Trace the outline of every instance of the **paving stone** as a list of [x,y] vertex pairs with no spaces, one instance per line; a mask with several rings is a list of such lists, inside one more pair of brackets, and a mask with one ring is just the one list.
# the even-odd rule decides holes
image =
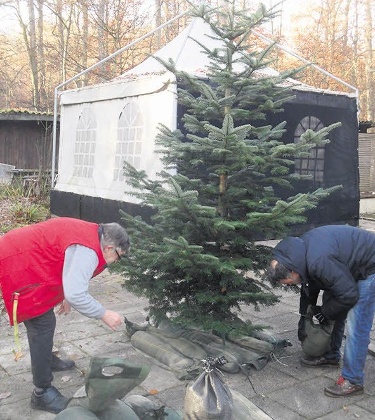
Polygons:
[[[375,322],[371,334],[372,341],[365,369],[365,395],[334,399],[324,396],[323,389],[337,379],[341,369],[318,368],[313,369],[302,366],[299,361],[302,354],[297,334],[299,295],[279,289],[280,302],[273,307],[261,307],[259,312],[250,307],[242,307],[241,318],[251,320],[254,324],[271,326],[269,333],[281,339],[288,339],[293,345],[275,353],[275,357],[260,371],[253,369],[247,370],[248,377],[242,372],[235,374],[224,373],[225,381],[231,389],[238,391],[274,420],[341,420],[345,418],[360,418],[366,420],[375,420],[375,357],[374,353],[375,333]],[[84,386],[86,374],[92,357],[119,357],[136,363],[150,365],[150,372],[144,382],[132,390],[129,394],[142,395],[176,410],[183,410],[186,387],[189,381],[179,381],[175,375],[153,359],[132,346],[123,326],[114,333],[100,321],[89,319],[72,310],[71,314],[57,317],[57,325],[55,337],[55,345],[61,356],[72,358],[77,363],[77,370],[54,373],[54,384],[66,397],[72,397],[76,391]],[[14,347],[13,330],[10,326],[6,315],[2,314],[0,318],[0,420],[53,420],[55,415],[31,409],[29,403],[33,387],[25,328],[23,324],[19,325],[20,342],[26,357],[15,363],[12,351]],[[116,310],[133,322],[141,324],[145,322],[147,301],[133,295],[123,288],[123,278],[106,270],[90,282],[90,292],[109,309]],[[371,222],[371,226],[375,231],[375,223]]]

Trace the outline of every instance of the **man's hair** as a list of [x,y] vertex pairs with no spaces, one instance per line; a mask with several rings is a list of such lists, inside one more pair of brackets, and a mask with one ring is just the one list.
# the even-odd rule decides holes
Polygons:
[[122,226],[117,223],[106,223],[101,225],[102,230],[101,243],[102,247],[110,245],[115,247],[116,249],[121,250],[123,254],[128,254],[130,247],[130,242],[129,237],[126,231]]
[[281,263],[277,261],[277,263],[273,268],[270,264],[269,266],[266,273],[266,279],[270,282],[273,287],[280,285],[280,281],[287,278],[291,273],[293,271],[286,267]]

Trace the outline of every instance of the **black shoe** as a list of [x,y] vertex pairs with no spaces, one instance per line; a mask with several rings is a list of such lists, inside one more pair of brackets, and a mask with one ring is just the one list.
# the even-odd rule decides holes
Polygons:
[[31,406],[33,409],[46,411],[57,414],[66,408],[69,402],[69,399],[63,396],[55,387],[51,386],[52,387],[47,388],[38,396],[34,391],[31,397]]
[[300,360],[301,364],[308,367],[339,367],[340,363],[339,359],[330,359],[326,358],[323,356],[318,357],[314,357],[302,356]]
[[53,372],[64,371],[73,369],[75,366],[75,362],[72,360],[67,359],[63,360],[54,355],[53,356],[52,366],[51,368]]

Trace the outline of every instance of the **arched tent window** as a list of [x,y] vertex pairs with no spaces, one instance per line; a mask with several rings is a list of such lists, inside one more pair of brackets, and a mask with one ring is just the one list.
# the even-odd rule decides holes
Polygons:
[[[310,155],[306,157],[295,159],[295,173],[302,175],[310,175],[315,183],[323,184],[324,178],[324,167],[325,149],[323,145],[310,149]],[[316,116],[305,116],[299,123],[294,134],[294,142],[297,143],[299,142],[303,133],[308,129],[310,129],[316,132],[325,127],[324,125]]]
[[121,181],[124,179],[123,172],[123,162],[126,161],[137,169],[141,168],[142,137],[143,133],[143,121],[138,104],[135,100],[130,100],[125,106],[120,114],[118,123],[116,151],[115,158],[114,181]]
[[96,143],[96,136],[97,126],[95,116],[92,110],[88,108],[85,108],[80,115],[76,132],[76,139],[74,153],[73,175],[79,177],[88,178],[92,178],[93,174]]

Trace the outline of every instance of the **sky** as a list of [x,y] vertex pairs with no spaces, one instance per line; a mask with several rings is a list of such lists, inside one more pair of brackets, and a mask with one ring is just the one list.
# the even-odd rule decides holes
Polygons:
[[[298,23],[293,19],[293,15],[297,14],[301,12],[306,9],[308,5],[312,5],[315,3],[320,3],[320,0],[258,0],[263,3],[268,7],[274,6],[278,4],[282,5],[282,22],[283,34],[287,30],[291,28]],[[3,6],[0,10],[0,21],[1,27],[0,32],[5,33],[15,30],[15,24],[18,32],[19,28],[12,8]],[[155,0],[147,0],[152,2]]]
[[293,28],[293,23],[295,24],[297,22],[293,22],[293,16],[298,14],[304,10],[306,10],[307,6],[319,0],[263,0],[263,3],[267,6],[271,7],[276,5],[280,3],[280,10],[282,5],[282,19],[283,19],[282,23],[283,29]]

